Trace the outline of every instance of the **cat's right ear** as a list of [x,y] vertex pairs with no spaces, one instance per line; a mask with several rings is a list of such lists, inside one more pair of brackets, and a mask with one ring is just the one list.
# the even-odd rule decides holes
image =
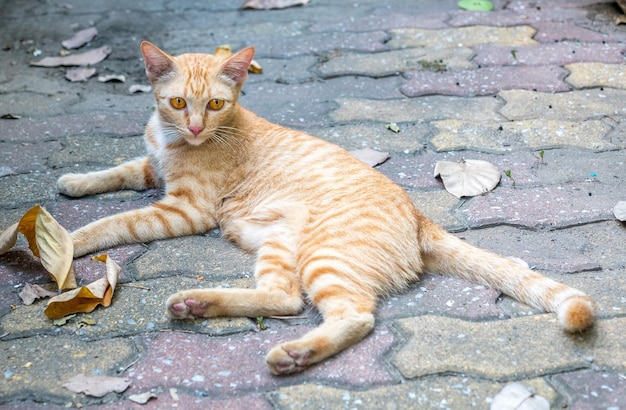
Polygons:
[[172,74],[175,70],[175,64],[171,56],[166,53],[153,44],[147,41],[143,41],[141,44],[141,49],[145,63],[146,73],[151,82],[155,82]]

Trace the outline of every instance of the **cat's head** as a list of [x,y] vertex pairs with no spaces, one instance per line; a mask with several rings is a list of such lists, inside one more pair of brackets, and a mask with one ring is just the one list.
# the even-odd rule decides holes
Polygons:
[[250,46],[227,58],[204,54],[184,54],[177,56],[171,56],[145,40],[140,46],[145,61],[146,73],[154,88],[157,109],[165,132],[171,135],[176,133],[192,145],[199,145],[214,136],[220,126],[227,126],[232,118],[234,108],[241,88],[247,77],[248,69],[255,50]]

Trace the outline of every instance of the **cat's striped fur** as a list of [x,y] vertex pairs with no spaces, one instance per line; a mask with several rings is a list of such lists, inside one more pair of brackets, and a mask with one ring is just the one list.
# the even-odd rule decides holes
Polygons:
[[141,190],[162,185],[167,190],[163,199],[151,206],[98,220],[72,233],[76,256],[117,245],[206,232],[219,225],[224,235],[247,250],[257,252],[256,289],[202,289],[179,291],[167,300],[168,315],[176,319],[195,317],[291,315],[299,313],[308,299],[322,314],[325,322],[298,340],[283,343],[270,351],[266,359],[272,374],[297,372],[336,353],[362,339],[374,328],[374,312],[378,298],[416,281],[420,272],[429,271],[452,275],[496,288],[530,305],[556,313],[564,330],[576,332],[590,327],[594,320],[593,300],[580,291],[558,283],[505,258],[474,247],[443,230],[418,212],[406,192],[375,170],[357,160],[341,148],[308,135],[267,122],[236,103],[254,52],[250,47],[228,58],[202,54],[168,55],[146,41],[141,45],[148,75],[154,87],[157,109],[146,129],[145,138],[149,156],[103,171],[85,174],[69,174],[59,178],[59,191],[73,197],[120,189]]

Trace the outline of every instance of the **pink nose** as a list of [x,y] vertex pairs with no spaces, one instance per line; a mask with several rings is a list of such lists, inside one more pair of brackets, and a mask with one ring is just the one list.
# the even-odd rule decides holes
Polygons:
[[201,126],[191,126],[187,128],[197,137],[200,132],[205,128]]

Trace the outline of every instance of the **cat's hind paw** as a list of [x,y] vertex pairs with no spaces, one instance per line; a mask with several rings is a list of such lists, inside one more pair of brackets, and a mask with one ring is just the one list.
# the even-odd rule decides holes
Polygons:
[[167,305],[167,313],[171,319],[187,319],[200,317],[204,317],[205,313],[206,313],[208,304],[199,302],[195,299],[186,297],[181,291],[168,298],[166,305]]
[[275,375],[284,375],[303,371],[311,365],[311,351],[307,349],[297,349],[290,345],[290,343],[284,343],[272,349],[266,357],[266,362],[271,373]]
[[87,182],[83,174],[73,174],[71,173],[63,175],[58,179],[57,184],[57,188],[60,193],[72,197],[81,197],[87,194]]

